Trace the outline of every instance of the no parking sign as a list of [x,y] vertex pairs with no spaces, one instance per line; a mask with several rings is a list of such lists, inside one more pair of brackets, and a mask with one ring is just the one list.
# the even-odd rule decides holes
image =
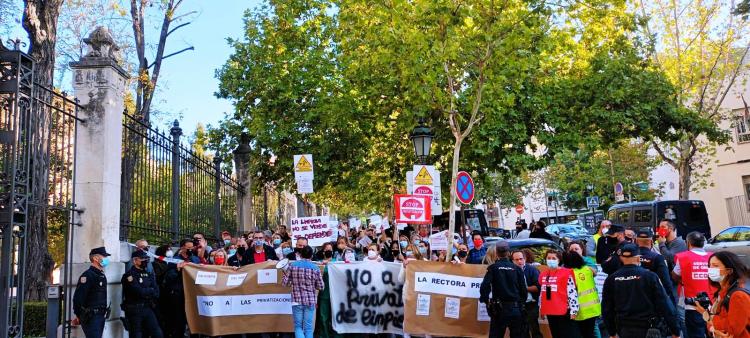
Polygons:
[[473,180],[466,171],[461,171],[457,174],[456,183],[456,195],[459,201],[464,204],[469,204],[473,201],[475,194],[475,189]]

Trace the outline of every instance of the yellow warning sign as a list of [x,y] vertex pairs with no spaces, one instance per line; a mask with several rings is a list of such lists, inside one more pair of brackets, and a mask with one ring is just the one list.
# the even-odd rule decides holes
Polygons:
[[304,155],[302,155],[295,168],[296,173],[297,172],[312,172],[313,170],[312,164],[308,161]]
[[423,166],[415,177],[414,180],[414,184],[417,185],[427,185],[432,186],[433,184],[433,179],[429,173],[429,172],[426,167]]

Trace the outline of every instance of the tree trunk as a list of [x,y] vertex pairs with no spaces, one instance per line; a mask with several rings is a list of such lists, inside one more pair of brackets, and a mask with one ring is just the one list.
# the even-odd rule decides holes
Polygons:
[[679,164],[678,170],[679,178],[679,194],[678,198],[681,200],[687,200],[690,198],[690,194],[692,182],[691,178],[692,174],[692,169],[688,160],[683,159]]
[[449,262],[452,258],[453,234],[455,230],[455,219],[456,191],[457,175],[459,167],[460,154],[460,150],[463,139],[461,136],[456,136],[456,141],[454,145],[452,164],[452,170],[450,190],[449,225],[448,233],[446,234],[448,241],[448,249],[446,253],[446,261]]
[[[30,197],[27,221],[26,238],[25,277],[26,285],[24,298],[28,300],[46,300],[46,287],[51,280],[51,272],[55,265],[48,250],[47,212],[49,157],[49,108],[37,103],[31,111],[31,133],[29,153],[31,158],[30,171]],[[38,0],[25,0],[22,26],[28,34],[30,42],[29,54],[35,59],[34,72],[34,82],[52,88],[55,63],[55,51],[58,16],[63,0],[42,1]],[[51,97],[37,97],[43,102],[51,102]],[[39,95],[49,95],[43,91],[37,91]]]

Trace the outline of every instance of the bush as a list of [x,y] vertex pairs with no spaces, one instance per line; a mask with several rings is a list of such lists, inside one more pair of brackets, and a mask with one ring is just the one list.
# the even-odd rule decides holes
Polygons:
[[[47,302],[24,302],[24,337],[46,337],[47,308]],[[13,306],[13,310],[15,310],[15,306]]]

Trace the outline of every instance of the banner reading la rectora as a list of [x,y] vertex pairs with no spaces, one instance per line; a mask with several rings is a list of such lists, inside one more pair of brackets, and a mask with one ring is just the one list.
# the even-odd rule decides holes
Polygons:
[[293,320],[291,314],[291,289],[281,286],[282,276],[280,270],[275,269],[275,261],[243,266],[236,270],[230,267],[204,265],[200,266],[188,265],[184,266],[183,281],[185,293],[185,309],[191,333],[213,336],[235,334],[268,332],[270,327],[275,332],[293,332]]
[[488,337],[490,319],[486,311],[485,305],[479,303],[479,289],[487,268],[487,265],[453,264],[447,264],[442,262],[412,261],[407,265],[404,297],[405,309],[404,332],[411,334],[429,334],[438,336],[461,337]]
[[404,306],[402,295],[403,284],[397,280],[401,267],[401,263],[379,262],[370,262],[366,261],[355,263],[331,263],[327,265],[329,279],[333,328],[339,333],[390,333],[403,334]]

